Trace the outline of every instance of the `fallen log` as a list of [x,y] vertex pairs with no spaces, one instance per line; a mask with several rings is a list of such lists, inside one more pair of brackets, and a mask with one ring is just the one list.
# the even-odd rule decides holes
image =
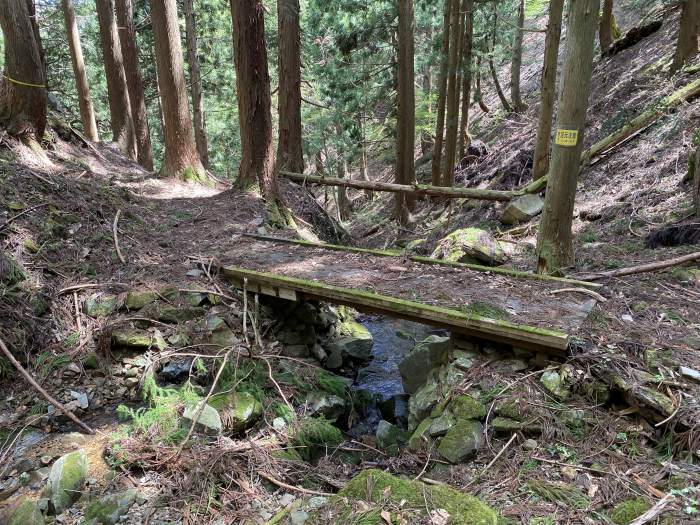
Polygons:
[[651,108],[643,112],[621,128],[599,141],[582,154],[582,164],[585,165],[590,163],[592,159],[613,148],[621,143],[636,133],[641,131],[666,114],[666,111],[670,110],[684,102],[700,95],[700,77],[660,101]]
[[662,25],[662,20],[657,19],[643,25],[634,27],[627,31],[625,35],[614,42],[608,49],[604,51],[603,56],[610,57],[615,55],[624,50],[633,46],[643,39],[649,36],[660,29]]
[[353,180],[313,175],[307,175],[280,170],[279,175],[296,182],[348,187],[357,189],[398,193],[408,193],[418,196],[432,196],[446,198],[460,198],[506,202],[524,193],[520,191],[505,191],[471,188],[441,187],[421,184],[409,185],[359,180]]
[[677,266],[690,262],[700,260],[700,251],[671,259],[660,261],[614,270],[584,275],[582,276],[576,276],[577,279],[586,281],[602,279],[603,278],[620,277],[630,275],[655,271]]

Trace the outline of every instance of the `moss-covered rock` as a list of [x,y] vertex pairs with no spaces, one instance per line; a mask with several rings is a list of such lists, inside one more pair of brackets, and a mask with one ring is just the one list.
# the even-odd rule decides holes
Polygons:
[[83,448],[60,457],[52,466],[49,475],[47,485],[47,496],[49,499],[53,510],[56,514],[60,514],[78,500],[82,494],[87,475],[88,467],[87,456]]
[[83,310],[86,315],[97,318],[107,317],[115,311],[117,307],[117,300],[116,296],[110,295],[93,295],[84,302]]
[[219,412],[223,427],[227,431],[233,433],[240,433],[253,426],[262,414],[263,410],[262,403],[251,394],[247,392],[234,392],[230,393],[224,393],[215,395],[210,398],[209,404]]
[[481,446],[483,439],[483,427],[480,422],[471,420],[459,420],[447,433],[442,439],[438,447],[438,451],[443,458],[452,463],[459,463],[464,461],[475,455],[478,450]]
[[338,351],[342,354],[361,361],[369,361],[371,358],[371,352],[373,344],[373,337],[367,328],[361,324],[351,319],[346,319],[339,325],[339,332],[343,336],[331,343],[331,351]]
[[115,346],[144,350],[154,348],[162,350],[168,346],[159,331],[151,332],[144,330],[133,328],[116,329],[112,333],[112,342]]
[[488,232],[478,228],[464,228],[456,230],[441,240],[432,255],[433,258],[438,258],[453,262],[482,263],[494,266],[503,264],[507,258],[501,244]]
[[312,460],[322,453],[328,448],[337,446],[344,440],[341,431],[323,418],[308,417],[300,421],[298,425],[293,431],[290,441],[292,445],[297,447],[299,454],[307,461]]
[[651,506],[647,500],[641,497],[628,500],[617,504],[613,509],[610,516],[612,521],[617,525],[627,525],[638,517],[643,514],[651,508]]
[[107,495],[96,501],[90,503],[85,510],[83,525],[115,525],[119,522],[121,517],[125,515],[136,499],[137,493],[137,489],[130,489],[122,492]]
[[426,381],[431,371],[447,363],[450,343],[449,338],[432,335],[416,344],[409,354],[403,359],[399,365],[399,371],[401,375],[404,391],[409,394],[415,393]]
[[131,290],[127,293],[124,304],[125,307],[130,310],[139,310],[147,305],[156,301],[159,296],[158,292],[148,289],[142,290]]
[[426,418],[420,422],[409,438],[408,445],[409,450],[416,452],[425,449],[431,441],[429,437],[430,435],[429,431],[433,421],[433,418]]
[[307,394],[306,403],[309,408],[309,414],[317,416],[319,415],[324,417],[328,420],[334,422],[346,411],[346,402],[343,397],[320,390],[315,390]]
[[457,420],[468,420],[472,419],[477,420],[482,419],[487,415],[487,410],[484,404],[469,394],[466,394],[457,396],[450,401],[448,405],[449,411],[454,415]]
[[496,433],[502,433],[523,432],[527,434],[540,434],[542,431],[542,425],[534,421],[520,421],[513,419],[499,416],[492,419],[490,423],[491,426]]
[[568,398],[571,393],[566,384],[567,377],[564,370],[557,371],[555,370],[547,370],[541,375],[540,382],[544,388],[557,398],[561,400]]
[[145,305],[140,311],[140,315],[147,318],[157,320],[168,323],[183,323],[203,316],[205,312],[204,308],[200,307],[194,307],[187,305],[180,306],[159,301]]
[[28,498],[24,498],[11,514],[7,525],[44,525],[44,518],[37,504],[37,502]]
[[406,446],[409,438],[407,432],[392,424],[382,419],[377,426],[376,435],[376,441],[379,449],[390,455],[394,455],[398,453],[399,449]]
[[[394,512],[400,507],[403,516],[407,523],[422,523],[428,518],[431,511],[442,509],[450,515],[449,521],[450,525],[495,525],[500,521],[496,511],[476,498],[445,486],[429,486],[417,481],[405,480],[379,470],[371,469],[361,473],[351,480],[337,495],[333,497],[311,517],[311,524],[322,523],[321,516],[333,516],[334,522],[341,524],[360,523],[364,525],[379,525],[385,523],[381,515],[382,511]],[[369,503],[370,509],[365,505],[357,506],[358,501]]]

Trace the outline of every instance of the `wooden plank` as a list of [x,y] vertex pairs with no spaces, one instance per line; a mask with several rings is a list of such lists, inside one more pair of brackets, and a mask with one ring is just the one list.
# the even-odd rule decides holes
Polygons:
[[[546,275],[530,273],[507,268],[487,266],[469,263],[454,262],[421,256],[408,256],[411,261],[423,264],[447,266],[457,268],[462,268],[481,272],[498,274],[516,278],[553,282],[590,288],[602,288],[602,284],[567,278],[563,278]],[[294,239],[283,238],[249,233],[243,233],[244,236],[268,242],[293,244],[313,248],[373,255],[381,257],[401,257],[405,255],[402,251],[371,249]]]
[[349,187],[357,189],[398,193],[408,193],[418,196],[432,196],[444,198],[465,198],[469,199],[507,202],[524,193],[517,191],[504,191],[473,188],[443,187],[420,184],[410,185],[404,185],[371,181],[358,180],[302,174],[285,171],[280,171],[281,176],[300,183],[311,183],[324,185]]
[[290,293],[294,292],[299,298],[314,299],[339,304],[345,304],[361,310],[381,313],[444,327],[473,336],[488,340],[507,343],[516,346],[559,355],[565,354],[569,344],[569,336],[562,332],[492,319],[452,309],[434,306],[355,289],[351,289],[270,273],[253,271],[237,267],[226,266],[221,268],[222,274],[239,286],[247,278],[248,288],[255,287],[263,293],[267,290],[286,290]]

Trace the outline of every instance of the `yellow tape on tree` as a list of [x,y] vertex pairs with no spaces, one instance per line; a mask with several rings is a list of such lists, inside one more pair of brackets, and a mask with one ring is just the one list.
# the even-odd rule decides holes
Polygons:
[[42,88],[46,88],[46,85],[42,84],[36,84],[24,82],[14,79],[3,73],[3,77],[9,81],[15,84],[22,86],[29,87]]

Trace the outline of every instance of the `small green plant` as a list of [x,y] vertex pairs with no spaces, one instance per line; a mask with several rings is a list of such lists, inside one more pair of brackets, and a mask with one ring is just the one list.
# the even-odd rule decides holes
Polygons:
[[4,357],[0,357],[0,380],[6,380],[11,378],[14,370],[12,366],[8,360]]
[[55,355],[47,351],[48,352],[43,352],[37,355],[35,363],[37,368],[44,377],[46,377],[54,371],[70,363],[71,361],[70,357],[63,354],[59,355]]
[[323,417],[317,418],[310,417],[301,420],[292,433],[291,443],[295,446],[302,457],[308,461],[312,460],[317,451],[330,447],[338,446],[343,440],[342,432]]
[[596,233],[592,229],[588,229],[580,235],[580,238],[582,242],[587,243],[592,243],[596,241],[597,237]]

